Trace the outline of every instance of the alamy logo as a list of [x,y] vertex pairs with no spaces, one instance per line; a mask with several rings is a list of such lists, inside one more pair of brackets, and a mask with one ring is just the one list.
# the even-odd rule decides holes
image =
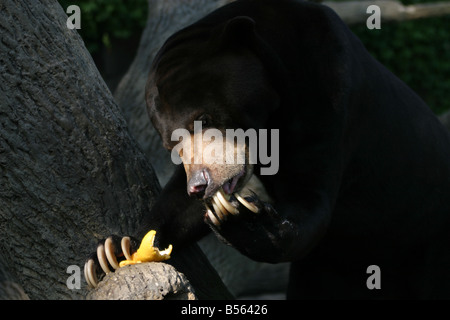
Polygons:
[[67,288],[71,290],[75,290],[81,289],[81,271],[79,266],[75,265],[69,265],[67,268],[66,273],[71,274],[67,279],[66,284]]
[[[176,164],[245,164],[248,155],[248,163],[253,164],[260,164],[267,167],[261,167],[260,175],[273,175],[277,173],[279,168],[279,129],[270,129],[270,143],[267,129],[259,129],[258,132],[254,129],[225,129],[225,137],[222,131],[214,128],[203,130],[201,121],[194,121],[194,134],[183,128],[173,130],[171,137],[171,141],[180,141],[172,150],[171,157],[172,161]],[[246,138],[248,142],[246,145]]]
[[68,29],[81,29],[81,11],[79,6],[75,5],[71,5],[67,8],[66,12],[67,14],[71,14],[68,18],[66,22],[66,25]]
[[366,272],[371,275],[367,278],[366,284],[367,288],[371,290],[376,289],[381,289],[381,270],[379,266],[377,265],[370,265],[369,267],[368,265]]
[[371,14],[368,18],[366,22],[366,25],[369,30],[377,29],[381,29],[381,10],[379,6],[375,5],[371,5],[367,8],[366,12],[367,14]]

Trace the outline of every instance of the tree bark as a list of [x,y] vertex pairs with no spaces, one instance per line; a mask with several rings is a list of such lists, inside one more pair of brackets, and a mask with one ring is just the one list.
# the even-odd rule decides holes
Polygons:
[[29,298],[27,294],[25,293],[23,289],[9,272],[8,267],[3,264],[3,260],[0,256],[0,300],[6,299],[23,300],[28,300]]
[[[83,299],[87,292],[83,276],[81,289],[69,289],[66,282],[71,274],[66,272],[69,265],[80,266],[81,274],[86,256],[96,248],[97,241],[111,234],[132,234],[143,215],[149,212],[160,189],[158,182],[150,164],[128,131],[127,124],[76,31],[66,27],[67,16],[56,0],[5,0],[0,3],[0,95],[0,254],[1,262],[0,292],[2,298],[18,298],[23,291],[32,299]],[[199,297],[229,297],[228,293],[207,261],[195,246],[179,252],[174,248],[172,263],[189,278],[195,278],[200,271],[204,278],[190,282],[195,288],[205,286]],[[211,282],[217,285],[214,292],[209,290]]]

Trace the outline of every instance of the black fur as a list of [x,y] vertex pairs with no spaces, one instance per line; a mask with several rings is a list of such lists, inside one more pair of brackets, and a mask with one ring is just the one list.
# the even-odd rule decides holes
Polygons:
[[[239,0],[212,13],[203,19],[172,36],[158,53],[151,74],[147,97],[151,118],[167,148],[174,147],[169,135],[175,128],[189,128],[198,115],[204,113],[211,115],[210,127],[280,129],[280,169],[276,175],[259,177],[275,202],[273,207],[256,201],[261,209],[259,214],[246,213],[226,221],[216,231],[229,243],[252,259],[270,262],[292,261],[288,298],[450,298],[450,135],[421,99],[400,80],[368,54],[360,42],[334,12],[325,6],[312,3],[284,0]],[[202,202],[186,194],[186,176],[181,166],[163,191],[150,216],[142,224],[137,239],[151,229],[157,230],[157,240],[161,248],[170,243],[177,247],[199,239],[209,231],[204,221],[205,210]],[[381,290],[368,290],[366,268],[377,264],[381,269]],[[156,85],[159,95],[150,92]]]

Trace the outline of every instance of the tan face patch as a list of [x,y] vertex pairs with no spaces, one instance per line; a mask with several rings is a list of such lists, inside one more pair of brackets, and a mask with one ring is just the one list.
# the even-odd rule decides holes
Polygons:
[[248,158],[248,151],[244,141],[236,141],[227,138],[223,131],[216,129],[209,129],[189,135],[189,138],[185,137],[176,147],[185,169],[188,182],[196,171],[207,169],[213,184],[217,187],[222,185],[232,178],[244,171]]

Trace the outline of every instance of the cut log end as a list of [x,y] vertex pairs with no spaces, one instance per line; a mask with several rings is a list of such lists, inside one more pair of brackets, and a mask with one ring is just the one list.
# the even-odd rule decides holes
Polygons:
[[197,300],[193,288],[185,276],[169,264],[152,262],[126,266],[106,275],[96,288],[90,291],[87,296],[87,300]]

